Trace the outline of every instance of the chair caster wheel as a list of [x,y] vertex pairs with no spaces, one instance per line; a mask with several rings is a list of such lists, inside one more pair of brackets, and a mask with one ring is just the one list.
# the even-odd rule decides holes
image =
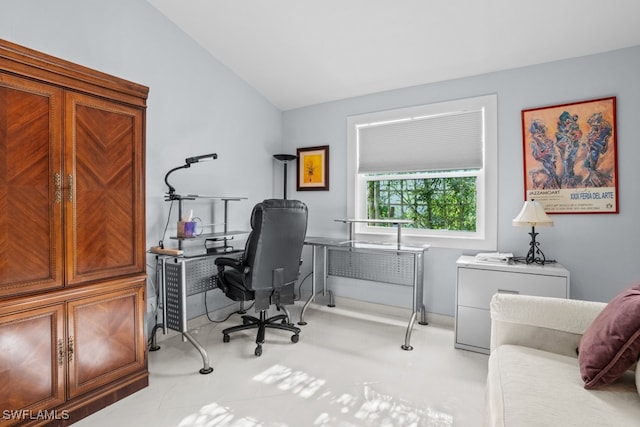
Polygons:
[[294,343],[297,343],[299,340],[299,336],[300,335],[296,334],[291,337],[291,341]]
[[260,355],[261,357],[262,351],[262,346],[260,345],[258,345],[255,350],[254,352],[255,356],[259,357]]
[[228,334],[224,334],[223,337],[223,341],[224,343],[228,343],[230,340],[230,336]]

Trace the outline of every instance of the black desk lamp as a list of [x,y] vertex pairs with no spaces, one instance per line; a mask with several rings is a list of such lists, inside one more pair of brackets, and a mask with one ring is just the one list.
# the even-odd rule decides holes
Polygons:
[[280,161],[284,162],[284,174],[283,178],[284,184],[283,198],[287,200],[287,163],[292,160],[296,159],[297,157],[296,155],[288,154],[277,154],[273,156],[273,157]]
[[185,165],[180,166],[169,170],[165,176],[164,180],[169,190],[167,194],[167,200],[176,200],[180,198],[180,196],[175,194],[175,188],[169,184],[168,179],[169,175],[174,172],[180,169],[186,168],[190,168],[191,164],[200,162],[201,160],[210,159],[217,159],[217,153],[207,154],[193,157],[185,158]]

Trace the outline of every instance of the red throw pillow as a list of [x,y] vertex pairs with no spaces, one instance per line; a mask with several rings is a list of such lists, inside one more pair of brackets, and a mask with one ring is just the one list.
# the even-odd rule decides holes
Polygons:
[[622,292],[612,299],[587,329],[580,341],[578,357],[581,375],[585,383],[584,389],[592,389],[614,382],[637,361],[640,355],[640,284]]

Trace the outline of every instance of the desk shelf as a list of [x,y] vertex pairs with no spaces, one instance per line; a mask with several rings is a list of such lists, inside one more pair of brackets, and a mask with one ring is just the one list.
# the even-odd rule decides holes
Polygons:
[[[178,241],[178,249],[183,250],[183,242],[190,241],[195,241],[208,240],[223,243],[222,250],[220,246],[213,247],[211,252],[216,253],[225,252],[224,248],[227,248],[227,241],[232,239],[238,235],[249,234],[249,231],[228,231],[228,203],[232,201],[237,201],[246,200],[248,197],[228,196],[198,195],[190,194],[185,196],[173,194],[166,196],[165,201],[178,201],[178,219],[183,218],[183,202],[201,199],[214,201],[219,200],[223,201],[224,205],[224,220],[222,224],[223,231],[219,232],[215,232],[205,233],[191,237],[185,237],[171,236],[170,239]],[[209,227],[217,226],[214,224]]]
[[204,233],[191,237],[184,237],[171,236],[170,239],[175,240],[191,241],[206,240],[217,240],[232,239],[236,236],[249,234],[249,231],[243,231],[235,230],[235,231]]
[[[155,326],[152,335],[152,351],[161,348],[155,344],[155,332],[161,326],[165,334],[171,329],[182,334],[183,341],[189,341],[198,351],[202,357],[203,367],[199,372],[203,374],[208,374],[213,371],[209,363],[208,355],[205,349],[188,331],[188,310],[187,297],[194,295],[204,293],[217,287],[216,280],[217,268],[214,260],[219,256],[239,256],[243,250],[233,248],[228,242],[237,236],[249,234],[250,231],[228,230],[228,202],[243,200],[247,197],[235,197],[190,195],[184,196],[172,194],[166,197],[165,201],[178,201],[178,219],[183,217],[183,202],[199,199],[220,200],[224,202],[224,222],[218,225],[223,226],[224,231],[205,233],[191,237],[184,237],[171,236],[170,239],[178,241],[178,250],[182,251],[184,242],[204,241],[206,247],[206,242],[212,242],[215,246],[207,247],[206,254],[188,255],[183,253],[177,256],[155,254],[162,265],[161,285],[163,314],[163,324]],[[215,228],[215,224],[209,226]]]

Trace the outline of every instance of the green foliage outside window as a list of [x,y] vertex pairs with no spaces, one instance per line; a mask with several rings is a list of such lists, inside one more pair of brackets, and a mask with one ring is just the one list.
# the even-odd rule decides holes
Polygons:
[[451,177],[408,179],[372,180],[367,181],[367,217],[373,219],[409,219],[415,222],[408,227],[423,229],[461,231],[476,232],[476,177],[472,176],[468,177]]

